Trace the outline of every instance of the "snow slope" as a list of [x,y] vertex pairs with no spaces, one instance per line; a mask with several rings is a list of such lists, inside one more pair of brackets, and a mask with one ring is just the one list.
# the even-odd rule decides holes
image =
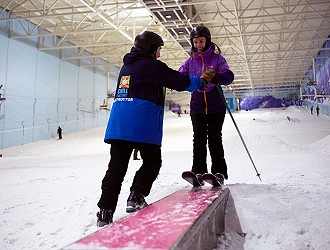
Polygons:
[[[330,153],[330,118],[312,116],[304,108],[290,107],[286,109],[264,109],[235,113],[234,117],[236,121],[262,179],[262,183],[257,177],[254,169],[229,115],[227,115],[223,130],[223,135],[226,158],[229,169],[229,179],[226,183],[232,194],[243,231],[246,235],[244,249],[250,250],[273,249],[330,249],[330,239],[328,235],[330,227],[330,213],[329,209],[330,191],[329,157]],[[98,229],[95,224],[97,208],[96,204],[100,196],[100,187],[109,159],[109,145],[103,143],[104,129],[96,129],[71,135],[64,135],[63,140],[53,139],[2,150],[3,156],[0,160],[0,181],[1,185],[0,202],[1,213],[0,222],[0,249],[58,249]],[[189,186],[180,176],[182,171],[190,169],[192,162],[192,131],[190,117],[186,115],[178,116],[167,112],[165,119],[163,146],[163,165],[159,176],[153,186],[151,193],[146,199],[150,204],[177,190]],[[127,215],[125,211],[126,202],[132,178],[142,162],[132,160],[125,178],[114,219],[117,220]],[[235,249],[235,235],[226,234],[216,249]]]

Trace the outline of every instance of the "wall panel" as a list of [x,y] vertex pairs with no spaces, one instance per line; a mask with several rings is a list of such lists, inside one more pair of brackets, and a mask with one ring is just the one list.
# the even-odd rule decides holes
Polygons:
[[[7,37],[7,33],[1,30],[0,35],[0,84],[5,85],[5,94],[6,99],[0,106],[0,128],[0,149],[41,140],[45,140],[57,137],[57,127],[61,125],[65,140],[65,135],[101,126],[105,128],[109,111],[99,110],[99,101],[106,98],[107,82],[106,75],[94,73],[90,68],[83,68],[69,62],[61,60],[56,53],[49,54],[38,50],[35,41],[30,40],[26,43],[22,40],[14,40]],[[15,27],[16,32],[21,32],[23,27]]]
[[[5,93],[5,85],[7,74],[7,63],[8,49],[8,45],[9,43],[8,38],[5,37],[0,35],[0,85],[3,85],[0,91],[1,96],[4,97]],[[5,106],[4,108],[5,102],[0,101],[0,131],[3,131],[4,126]],[[3,133],[0,133],[0,145],[2,144],[3,138]]]
[[8,138],[8,136],[4,137],[4,143],[11,145],[18,142],[25,143],[29,143],[33,141],[33,118],[34,96],[35,87],[37,50],[33,49],[30,45],[25,44],[15,40],[10,40],[9,43],[8,49],[7,72],[5,100],[5,117],[4,130],[15,130],[19,128],[23,131],[20,133],[12,132]]
[[58,105],[59,109],[58,125],[63,129],[63,134],[69,134],[73,132],[77,131],[77,121],[78,113],[77,109],[78,93],[79,71],[77,66],[65,61],[60,61],[60,72],[59,95],[59,99],[60,101]]

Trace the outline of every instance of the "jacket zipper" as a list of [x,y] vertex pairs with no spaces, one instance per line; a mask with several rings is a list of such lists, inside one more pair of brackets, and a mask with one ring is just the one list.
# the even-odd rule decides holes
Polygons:
[[[203,94],[205,105],[205,112],[207,115],[208,111],[208,108],[206,94],[206,89],[205,91],[204,89]],[[199,53],[200,58],[201,56],[202,64],[202,74],[204,73],[204,69],[205,65],[204,64],[204,59],[201,53]]]

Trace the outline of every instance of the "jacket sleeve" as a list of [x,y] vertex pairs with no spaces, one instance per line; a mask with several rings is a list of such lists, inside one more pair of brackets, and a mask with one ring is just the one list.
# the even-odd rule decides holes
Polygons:
[[234,73],[229,69],[223,73],[219,74],[220,76],[220,85],[227,85],[231,84],[234,80]]
[[230,70],[225,58],[223,56],[219,55],[218,60],[217,66],[218,65],[217,71],[220,76],[220,84],[223,85],[227,85],[231,84],[234,80],[234,73]]
[[159,62],[158,75],[159,82],[161,83],[163,87],[166,87],[174,90],[181,91],[187,91],[191,92],[196,90],[200,88],[203,84],[204,82],[199,77],[193,76],[189,76],[188,74],[182,73],[173,69],[169,68],[166,64],[160,61],[157,62]]
[[204,81],[198,77],[194,76],[190,76],[190,84],[188,88],[187,87],[186,91],[192,92],[198,89],[200,89],[200,88],[204,83]]
[[182,73],[187,74],[189,73],[189,59],[186,60],[186,61],[182,63],[182,64],[178,70],[178,71]]

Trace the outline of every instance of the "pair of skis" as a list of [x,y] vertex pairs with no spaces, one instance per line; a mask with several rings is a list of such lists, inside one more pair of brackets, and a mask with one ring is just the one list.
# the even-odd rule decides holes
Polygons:
[[[190,171],[186,171],[182,173],[182,178],[187,181],[195,187],[199,187],[203,185],[198,179],[195,173],[194,173]],[[211,173],[206,173],[202,175],[202,180],[210,184],[214,187],[219,187],[223,185],[223,181],[219,181],[219,180],[216,176]]]

